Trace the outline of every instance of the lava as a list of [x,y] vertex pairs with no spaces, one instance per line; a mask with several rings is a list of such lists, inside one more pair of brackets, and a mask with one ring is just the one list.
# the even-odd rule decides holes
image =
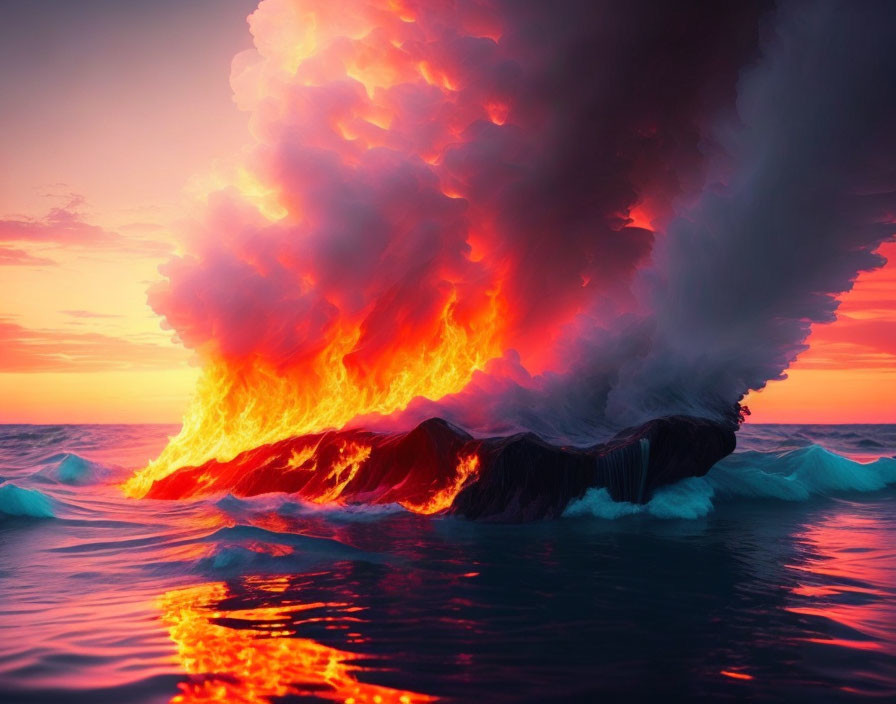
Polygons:
[[450,508],[455,498],[467,482],[478,474],[479,460],[476,455],[469,455],[460,458],[457,467],[456,475],[449,485],[435,492],[426,502],[420,504],[402,503],[404,507],[416,513],[427,514],[433,514],[443,512]]

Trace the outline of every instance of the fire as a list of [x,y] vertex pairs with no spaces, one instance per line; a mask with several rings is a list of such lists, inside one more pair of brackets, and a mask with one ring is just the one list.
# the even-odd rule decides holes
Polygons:
[[[458,324],[450,300],[430,338],[420,346],[394,350],[376,370],[352,369],[346,362],[360,331],[334,338],[331,345],[305,367],[283,373],[258,365],[243,369],[220,362],[206,367],[179,436],[172,439],[159,458],[124,484],[126,494],[142,497],[154,481],[183,466],[196,466],[209,459],[229,460],[247,449],[295,436],[343,427],[356,416],[376,413],[387,415],[406,406],[417,395],[436,399],[465,387],[474,372],[499,353],[493,331],[497,303],[487,311],[487,317],[472,330]],[[357,471],[356,460],[348,464]]]
[[427,514],[434,514],[448,509],[452,504],[455,498],[468,482],[478,474],[479,464],[479,458],[475,455],[470,455],[460,458],[454,479],[450,485],[436,492],[433,496],[423,503],[415,504],[403,501],[402,506],[416,513]]
[[[277,341],[270,352],[260,340],[252,352],[236,354],[213,339],[193,340],[180,336],[199,353],[204,369],[180,431],[159,457],[123,485],[128,496],[143,496],[154,481],[183,466],[197,466],[210,459],[229,460],[247,449],[299,435],[341,428],[358,416],[395,413],[417,397],[437,399],[464,389],[474,373],[504,352],[505,303],[502,290],[503,265],[470,254],[467,233],[487,231],[488,226],[473,209],[467,212],[457,187],[439,188],[450,178],[441,173],[443,152],[459,142],[471,124],[487,121],[502,124],[511,106],[502,98],[477,94],[461,102],[462,83],[450,58],[426,48],[446,25],[424,17],[397,0],[336,4],[321,0],[266,0],[249,19],[256,46],[255,55],[236,57],[232,81],[239,106],[254,113],[250,128],[258,143],[257,154],[214,184],[260,217],[244,229],[281,233],[284,227],[296,228],[296,248],[283,251],[274,262],[262,260],[251,240],[237,248],[242,261],[265,276],[278,269],[293,282],[295,295],[317,300],[308,317],[287,331],[303,342],[285,351]],[[381,147],[415,158],[421,177],[448,218],[457,254],[453,262],[435,267],[412,293],[413,300],[389,303],[403,280],[377,282],[378,291],[332,291],[326,276],[302,256],[301,245],[319,223],[314,183],[284,188],[281,175],[262,159],[270,139],[285,130],[300,134],[303,146],[327,152],[349,176],[359,169],[373,149]],[[501,36],[493,17],[473,12],[455,19],[470,36]],[[401,116],[405,87],[421,92],[431,113],[421,130],[419,120]],[[413,227],[401,213],[396,213],[392,236],[396,244],[382,253],[384,268],[401,249],[402,228]],[[334,85],[340,99],[322,107],[314,91]],[[177,302],[174,293],[162,291],[153,307],[168,309]],[[359,466],[355,461],[346,465],[334,489]],[[176,313],[165,312],[172,326],[181,332]],[[303,332],[321,319],[320,331]],[[254,323],[256,315],[248,312],[247,326]],[[412,312],[394,312],[396,303]],[[203,329],[214,330],[211,322],[201,322]]]
[[[295,631],[287,627],[291,614],[328,605],[348,612],[356,608],[343,604],[285,604],[277,606],[219,612],[214,608],[229,595],[224,583],[206,583],[168,592],[161,599],[162,618],[177,649],[177,657],[184,670],[194,678],[180,685],[181,691],[171,699],[171,704],[195,704],[215,702],[234,704],[267,704],[271,699],[295,695],[307,695],[348,704],[416,704],[435,701],[435,697],[361,682],[355,675],[366,668],[356,664],[359,656],[296,635]],[[230,628],[216,622],[225,615],[229,622],[241,621],[253,624],[251,628]],[[272,591],[282,591],[282,585],[273,584]]]
[[318,503],[328,503],[339,498],[346,485],[354,478],[363,462],[370,456],[372,448],[351,443],[346,443],[340,449],[340,458],[333,466],[327,479],[330,486],[320,495],[313,499]]

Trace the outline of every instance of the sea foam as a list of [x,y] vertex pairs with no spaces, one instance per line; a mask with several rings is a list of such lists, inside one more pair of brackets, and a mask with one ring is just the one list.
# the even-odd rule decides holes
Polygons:
[[611,520],[633,515],[646,515],[658,518],[674,518],[695,519],[707,515],[720,500],[742,498],[753,498],[792,501],[805,501],[814,496],[834,495],[853,492],[874,492],[896,483],[896,458],[881,458],[865,464],[848,459],[817,445],[781,453],[750,451],[737,453],[716,464],[705,477],[690,478],[657,490],[645,505],[613,501],[606,489],[592,489],[566,509],[564,516],[593,516]]
[[16,517],[51,518],[55,517],[51,499],[38,490],[22,488],[10,483],[0,485],[0,519],[11,516]]
[[43,479],[68,485],[88,485],[98,483],[109,479],[111,472],[109,468],[73,453],[66,452],[55,455],[47,459],[36,473],[37,476]]

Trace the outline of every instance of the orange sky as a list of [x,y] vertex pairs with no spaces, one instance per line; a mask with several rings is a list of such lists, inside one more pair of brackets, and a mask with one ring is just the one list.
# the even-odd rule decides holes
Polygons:
[[861,273],[852,291],[842,295],[837,322],[825,325],[816,325],[808,341],[810,346],[790,369],[786,380],[773,382],[763,391],[751,394],[746,402],[752,410],[751,422],[809,423],[867,423],[896,422],[896,243],[890,242],[883,245],[879,251],[888,259],[887,265],[876,271]]
[[[255,3],[248,0],[207,0],[185,4],[164,0],[160,15],[135,19],[130,2],[118,5],[86,0],[72,17],[61,16],[49,23],[35,10],[23,9],[18,27],[8,25],[1,39],[7,69],[0,77],[5,99],[0,151],[4,163],[17,165],[0,171],[0,423],[178,422],[199,371],[146,304],[146,285],[159,277],[157,268],[176,244],[169,230],[197,185],[196,175],[210,172],[215,161],[235,152],[248,136],[245,116],[233,104],[228,78],[231,57],[251,43],[244,19]],[[748,398],[755,422],[896,422],[896,243],[881,249],[892,262],[881,270],[864,274],[843,301],[838,322],[815,328],[808,349],[789,372],[789,377]],[[90,48],[69,39],[75,21],[83,22]]]

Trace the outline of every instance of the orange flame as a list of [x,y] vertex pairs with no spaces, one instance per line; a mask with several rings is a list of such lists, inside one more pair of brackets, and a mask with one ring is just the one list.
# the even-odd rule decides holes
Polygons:
[[248,449],[290,437],[342,427],[356,416],[377,413],[387,415],[405,407],[415,396],[438,398],[464,388],[474,372],[500,352],[494,334],[498,307],[493,298],[491,307],[475,318],[475,329],[463,328],[455,319],[453,299],[446,307],[431,339],[419,347],[392,350],[379,369],[371,372],[350,370],[345,359],[353,349],[359,330],[348,336],[335,335],[328,346],[307,368],[282,374],[261,366],[238,370],[222,362],[204,368],[196,395],[187,413],[180,434],[171,440],[158,459],[129,479],[123,487],[128,496],[143,496],[154,482],[180,467],[196,466],[212,458],[227,460]]
[[[311,639],[295,637],[295,632],[286,627],[290,614],[323,606],[346,607],[346,604],[284,604],[279,606],[218,612],[213,607],[229,595],[224,583],[206,583],[191,587],[167,592],[161,599],[162,618],[177,649],[177,657],[183,669],[194,678],[180,685],[181,692],[170,699],[171,704],[196,704],[218,702],[233,704],[267,704],[272,698],[304,694],[349,704],[415,704],[435,701],[436,697],[360,682],[355,675],[367,669],[357,664],[358,655],[321,644]],[[225,615],[228,619],[256,623],[254,628],[236,629],[217,624],[216,620]],[[272,591],[282,591],[282,585],[273,584]],[[342,609],[351,612],[356,606]]]

